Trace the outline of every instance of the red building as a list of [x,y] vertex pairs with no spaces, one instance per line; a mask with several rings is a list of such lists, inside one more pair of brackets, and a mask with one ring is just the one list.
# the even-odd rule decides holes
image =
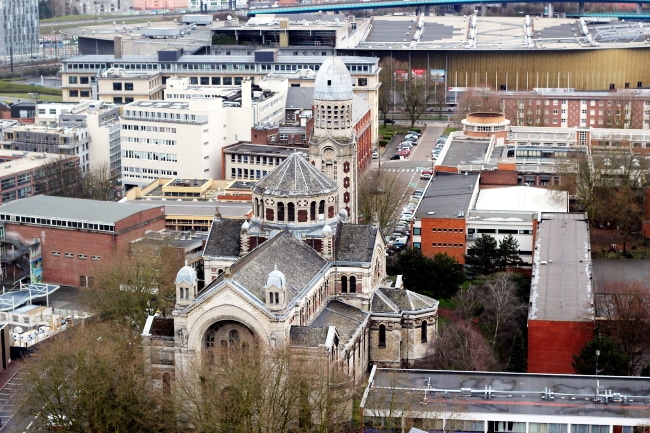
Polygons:
[[44,282],[75,286],[85,286],[92,282],[93,271],[98,264],[110,258],[121,251],[127,252],[130,242],[141,237],[149,230],[159,231],[165,228],[165,206],[157,206],[87,200],[48,196],[34,196],[6,204],[0,207],[0,219],[5,225],[5,239],[15,245],[30,245],[40,242],[42,258],[42,278]]
[[532,278],[528,325],[528,373],[552,373],[557,374],[574,373],[572,365],[573,358],[593,336],[594,328],[594,316],[589,229],[586,214],[578,213],[543,213],[538,225]]

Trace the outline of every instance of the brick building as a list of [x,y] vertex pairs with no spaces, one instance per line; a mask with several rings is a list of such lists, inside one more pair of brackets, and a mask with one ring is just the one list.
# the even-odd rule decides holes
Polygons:
[[35,196],[9,203],[0,207],[0,221],[4,222],[6,239],[26,246],[40,241],[42,254],[43,281],[74,286],[87,286],[92,280],[93,270],[98,264],[114,255],[127,250],[130,242],[143,236],[146,230],[158,231],[165,228],[165,214],[163,206],[150,206],[46,196]]

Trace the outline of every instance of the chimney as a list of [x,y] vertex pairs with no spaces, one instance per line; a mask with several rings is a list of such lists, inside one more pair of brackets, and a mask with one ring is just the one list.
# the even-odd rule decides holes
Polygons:
[[114,55],[115,59],[121,59],[122,57],[122,40],[121,36],[115,36],[114,39]]

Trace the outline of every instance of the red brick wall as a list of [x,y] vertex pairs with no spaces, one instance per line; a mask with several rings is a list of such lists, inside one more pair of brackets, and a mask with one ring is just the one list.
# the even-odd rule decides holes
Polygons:
[[[43,261],[43,281],[55,284],[79,286],[81,275],[92,276],[94,268],[99,264],[111,258],[116,252],[125,250],[129,242],[143,236],[146,230],[158,231],[165,228],[164,207],[159,207],[139,212],[119,222],[119,226],[124,230],[121,234],[109,234],[67,229],[49,228],[7,223],[6,228],[7,237],[15,236],[27,243],[37,237],[41,242]],[[130,222],[132,226],[127,229],[126,222]],[[66,253],[71,253],[74,257],[66,257]],[[97,256],[100,260],[93,260],[91,256]],[[54,251],[61,255],[52,255]],[[81,259],[79,255],[86,255]]]
[[645,239],[650,239],[650,187],[645,189],[644,209],[643,216],[643,231]]
[[481,171],[480,176],[479,182],[482,187],[486,185],[494,185],[498,186],[509,185],[517,185],[518,181],[518,173],[515,171],[493,170],[495,171],[489,170],[491,171]]
[[[466,224],[464,218],[423,218],[421,221],[421,248],[423,255],[433,258],[436,254],[445,253],[457,259],[461,264],[465,263]],[[435,248],[432,243],[436,244]]]
[[574,374],[572,365],[573,355],[578,353],[593,336],[594,326],[593,322],[547,321],[541,320],[528,320],[528,373]]

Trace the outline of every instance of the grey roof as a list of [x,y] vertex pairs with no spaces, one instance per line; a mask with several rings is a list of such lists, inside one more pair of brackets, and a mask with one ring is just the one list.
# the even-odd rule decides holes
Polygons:
[[443,156],[442,164],[445,166],[455,167],[460,166],[480,166],[485,165],[490,141],[486,139],[479,139],[462,136],[460,137],[454,137],[452,142],[447,146]]
[[371,302],[371,311],[374,313],[398,313],[404,311],[412,311],[429,309],[437,307],[439,303],[436,299],[407,290],[392,288],[379,288],[376,291]]
[[329,328],[327,327],[292,326],[291,325],[290,334],[290,346],[309,347],[316,347],[325,344]]
[[440,172],[436,174],[435,178],[431,180],[416,210],[415,217],[419,219],[424,218],[464,218],[465,213],[468,211],[474,193],[478,188],[479,173],[470,173],[466,175],[460,174]]
[[240,252],[240,234],[243,221],[232,219],[220,219],[213,221],[203,254],[204,256],[223,257],[238,257]]
[[366,312],[337,300],[331,300],[314,319],[311,324],[312,327],[319,327],[334,326],[336,329],[343,343],[347,343],[357,330],[364,322],[368,316]]
[[586,322],[593,321],[593,295],[591,283],[591,262],[590,239],[587,216],[582,213],[567,214],[563,213],[543,213],[537,230],[530,301],[529,320],[581,321]]
[[[459,413],[463,419],[476,420],[492,419],[496,416],[512,417],[529,415],[533,421],[544,423],[579,423],[584,419],[602,418],[601,424],[612,424],[611,418],[617,418],[616,425],[646,425],[650,412],[647,402],[650,397],[650,377],[626,377],[478,372],[463,372],[424,370],[386,369],[378,368],[370,381],[368,396],[360,405],[367,411],[390,410],[401,413],[404,408],[426,412],[437,417],[440,413],[440,405],[435,403],[445,396],[445,412],[457,418]],[[491,398],[485,398],[485,390],[491,390]],[[605,401],[604,393],[609,393],[609,402]],[[617,402],[612,394],[619,394]],[[598,390],[597,402],[593,401]]]
[[287,289],[286,298],[288,304],[300,292],[305,288],[316,275],[324,269],[328,262],[313,249],[302,241],[296,238],[287,232],[281,232],[255,249],[238,261],[231,267],[232,279],[241,285],[261,300],[265,300],[264,289],[268,275],[276,268],[285,275]]
[[348,262],[371,262],[376,238],[377,229],[370,225],[354,224],[340,224],[338,230],[338,235],[336,241],[336,248],[335,255],[337,261]]
[[224,153],[229,154],[242,154],[272,156],[287,157],[296,151],[296,147],[276,146],[262,144],[241,143],[230,146],[223,149]]
[[287,95],[286,103],[285,107],[287,110],[292,109],[310,109],[313,107],[313,103],[314,87],[300,87],[289,87]]
[[338,187],[335,181],[334,181],[317,169],[298,153],[293,153],[276,168],[258,182],[253,189],[254,193],[267,195],[272,195],[284,197],[291,196],[305,196],[324,195],[335,191]]
[[31,216],[41,218],[52,218],[76,221],[86,221],[95,223],[114,224],[128,217],[144,210],[143,207],[149,208],[155,208],[160,206],[133,204],[61,197],[39,195],[20,199],[0,206],[0,215]]

